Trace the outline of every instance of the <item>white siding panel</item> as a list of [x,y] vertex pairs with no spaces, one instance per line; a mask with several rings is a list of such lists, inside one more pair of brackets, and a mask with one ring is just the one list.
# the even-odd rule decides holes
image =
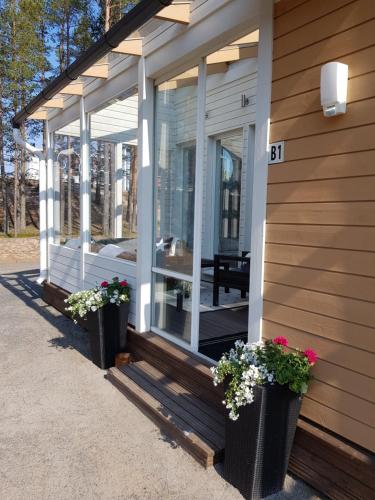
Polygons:
[[129,317],[129,323],[135,326],[136,304],[136,265],[137,264],[120,259],[116,259],[105,257],[91,253],[88,253],[85,258],[85,288],[93,287],[105,280],[110,281],[113,277],[117,276],[121,279],[126,279],[130,285],[131,291],[131,297]]
[[80,278],[80,250],[73,250],[60,245],[50,244],[49,247],[49,281],[54,284],[70,292],[74,292],[79,290],[81,285]]

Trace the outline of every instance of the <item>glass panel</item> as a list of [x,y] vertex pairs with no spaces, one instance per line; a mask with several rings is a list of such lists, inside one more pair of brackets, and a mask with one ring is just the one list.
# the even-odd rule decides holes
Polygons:
[[80,248],[80,124],[78,120],[53,133],[54,135],[54,236],[55,244],[64,244],[72,248],[76,249]]
[[[257,68],[256,49],[257,33],[252,33],[238,40],[228,40],[232,47],[238,46],[238,60],[228,61],[226,65],[208,65],[206,85],[206,159],[202,178],[203,188],[202,227],[199,334],[198,351],[208,357],[217,360],[232,347],[237,339],[248,340],[248,303],[250,259],[251,207],[252,185],[252,160],[249,156],[248,130],[252,130],[250,124],[254,122]],[[223,52],[218,52],[213,58],[221,56]]]
[[136,261],[137,212],[137,139],[138,117],[138,97],[135,92],[112,100],[95,112],[90,114],[90,159],[91,181],[91,251],[105,256],[121,258],[132,261]]
[[154,274],[154,326],[171,334],[190,344],[191,326],[191,283],[158,274]]
[[240,130],[224,137],[217,139],[216,144],[216,155],[218,167],[219,183],[219,207],[218,220],[219,242],[219,251],[224,253],[238,252],[239,247],[241,192],[242,158],[243,150],[243,131]]
[[173,79],[158,86],[156,90],[155,163],[155,182],[156,186],[155,205],[155,228],[154,263],[157,267],[176,271],[188,275],[192,275],[193,257],[194,205],[195,161],[196,147],[195,142],[197,111],[197,85],[198,67],[193,69]]

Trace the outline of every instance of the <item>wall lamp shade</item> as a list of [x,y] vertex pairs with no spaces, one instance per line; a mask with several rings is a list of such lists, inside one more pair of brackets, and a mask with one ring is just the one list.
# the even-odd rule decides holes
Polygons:
[[346,112],[347,93],[348,81],[348,65],[338,62],[331,62],[322,66],[321,71],[321,81],[320,85],[321,97],[321,104],[323,108],[324,116],[329,117],[338,115]]

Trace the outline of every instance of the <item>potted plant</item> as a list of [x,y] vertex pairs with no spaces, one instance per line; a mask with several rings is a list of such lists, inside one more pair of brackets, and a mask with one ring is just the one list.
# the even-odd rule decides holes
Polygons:
[[100,285],[92,289],[77,292],[70,295],[65,301],[68,305],[65,309],[70,312],[73,319],[76,323],[78,317],[84,319],[84,325],[89,333],[92,360],[99,368],[106,369],[115,365],[115,358],[118,353],[125,351],[128,319],[130,296],[130,289],[126,280],[120,281],[119,277],[114,277],[111,282],[103,281]]
[[222,356],[217,366],[212,368],[215,384],[224,383],[225,391],[224,403],[229,411],[226,421],[225,456],[224,472],[227,480],[241,491],[246,499],[260,499],[282,490],[287,470],[303,394],[307,392],[311,368],[318,358],[312,349],[308,349],[303,352],[286,350],[289,341],[284,337],[277,337],[270,341],[247,344],[237,340],[234,348]]

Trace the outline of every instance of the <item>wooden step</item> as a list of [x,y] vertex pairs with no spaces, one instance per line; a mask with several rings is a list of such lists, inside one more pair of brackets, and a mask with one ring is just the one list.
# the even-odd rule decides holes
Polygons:
[[107,379],[113,384],[157,424],[161,430],[174,439],[202,465],[208,467],[222,460],[224,451],[224,417],[214,408],[191,391],[170,378],[146,361],[140,361],[120,368],[111,368],[107,374]]
[[224,414],[225,410],[222,401],[224,397],[222,386],[215,387],[213,384],[213,377],[210,368],[210,364],[201,358],[153,333],[145,333],[141,334],[129,328],[128,333],[128,347],[130,352],[134,355],[136,359],[143,360],[154,366],[160,371],[197,395],[200,399],[205,401],[216,408],[218,412]]

